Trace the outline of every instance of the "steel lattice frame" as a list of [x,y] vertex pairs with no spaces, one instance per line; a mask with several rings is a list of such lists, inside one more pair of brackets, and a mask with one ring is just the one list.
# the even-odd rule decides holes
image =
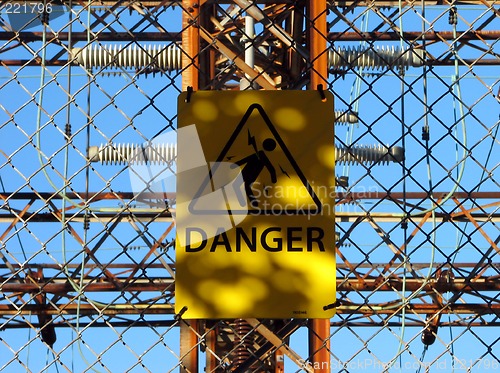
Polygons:
[[[499,111],[500,79],[495,72],[500,64],[500,3],[489,0],[449,1],[220,1],[148,1],[74,0],[53,1],[0,1],[0,93],[0,245],[0,366],[2,371],[164,371],[251,372],[316,371],[456,370],[483,371],[500,367],[498,350],[500,253]],[[358,145],[381,144],[386,153],[394,146],[404,147],[405,159],[385,166],[372,162],[337,162],[336,217],[338,263],[336,315],[329,323],[317,320],[186,320],[174,313],[175,229],[169,204],[176,199],[173,188],[163,196],[134,193],[126,161],[111,166],[91,162],[87,149],[98,144],[147,143],[176,128],[176,96],[189,86],[197,90],[280,89],[316,89],[319,83],[335,94],[336,143],[355,159]],[[150,56],[146,65],[117,66],[119,56],[106,46]],[[78,48],[101,47],[101,61],[84,62]],[[170,50],[168,63],[162,63],[149,44]],[[250,18],[255,24],[255,36],[244,32]],[[244,55],[252,50],[253,65]]]

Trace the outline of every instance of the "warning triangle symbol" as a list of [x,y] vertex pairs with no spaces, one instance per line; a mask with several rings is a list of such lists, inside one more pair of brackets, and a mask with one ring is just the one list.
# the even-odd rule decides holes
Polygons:
[[221,178],[218,173],[227,172],[227,167],[219,166],[230,164],[232,168],[239,168],[241,172],[240,181],[242,185],[236,185],[232,188],[236,193],[239,204],[227,203],[217,212],[210,209],[212,213],[228,212],[233,215],[243,214],[256,215],[311,215],[320,214],[323,205],[306,178],[274,125],[261,105],[255,103],[250,105],[223,148],[192,202],[189,208],[192,213],[208,212],[201,203],[197,203],[198,199],[210,185],[221,185],[216,180]]

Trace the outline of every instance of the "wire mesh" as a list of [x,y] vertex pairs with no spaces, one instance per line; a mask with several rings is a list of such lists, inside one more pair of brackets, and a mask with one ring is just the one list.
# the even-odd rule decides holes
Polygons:
[[[7,372],[136,372],[182,371],[233,372],[483,371],[498,370],[499,284],[499,144],[499,7],[495,1],[412,2],[398,1],[365,1],[315,2],[326,7],[326,35],[321,33],[310,2],[192,1],[62,1],[2,1],[0,12],[0,139],[0,207],[0,370]],[[328,75],[323,85],[335,95],[335,143],[352,161],[336,163],[336,187],[337,277],[336,316],[330,320],[329,337],[312,344],[319,330],[306,320],[186,320],[174,314],[175,234],[171,208],[175,203],[175,178],[161,180],[162,171],[174,169],[174,162],[148,167],[123,155],[124,144],[154,153],[175,141],[177,95],[191,85],[197,90],[310,89],[320,58],[311,52],[314,41],[326,45]],[[94,162],[89,150],[103,144],[116,162],[108,165]],[[360,148],[371,145],[389,162],[368,162]],[[404,156],[395,157],[390,149],[402,149]],[[327,358],[317,356],[327,348]]]

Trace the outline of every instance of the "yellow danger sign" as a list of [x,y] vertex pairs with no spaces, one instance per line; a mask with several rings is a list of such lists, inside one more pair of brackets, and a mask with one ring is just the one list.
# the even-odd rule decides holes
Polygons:
[[323,308],[334,303],[336,282],[334,214],[334,148],[333,127],[334,123],[333,96],[327,92],[323,95],[316,91],[200,91],[180,94],[178,104],[178,146],[176,216],[176,313],[183,312],[184,318],[331,318],[335,310]]

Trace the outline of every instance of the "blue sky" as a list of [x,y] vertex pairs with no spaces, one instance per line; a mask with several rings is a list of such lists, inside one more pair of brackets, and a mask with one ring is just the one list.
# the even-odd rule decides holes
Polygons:
[[[349,176],[352,191],[426,191],[429,187],[429,165],[433,191],[450,192],[459,182],[458,191],[499,191],[499,180],[495,175],[500,161],[497,131],[499,124],[498,98],[494,96],[500,85],[496,66],[465,66],[458,66],[459,87],[453,84],[457,74],[454,66],[410,67],[401,77],[396,70],[350,72],[343,78],[330,74],[330,90],[334,93],[336,109],[352,109],[358,112],[359,124],[335,127],[337,143],[371,145],[380,143],[405,147],[405,170],[402,165],[337,167],[336,174]],[[159,76],[137,77],[130,70],[111,77],[96,70],[91,75],[81,66],[47,67],[42,85],[40,66],[2,66],[0,76],[0,173],[5,191],[55,191],[48,179],[61,191],[66,160],[71,190],[84,191],[86,181],[87,128],[90,128],[90,146],[105,143],[143,143],[176,127],[177,97],[181,88],[180,73]],[[88,371],[99,355],[105,367],[95,367],[100,371],[146,371],[139,361],[152,372],[177,370],[179,347],[179,328],[114,328],[110,325],[82,329],[82,342],[77,344],[75,330],[57,327],[57,341],[54,349],[63,365],[58,371]],[[340,371],[339,362],[348,364],[348,371],[381,371],[380,364],[389,362],[398,353],[401,328],[394,326],[345,327],[332,329],[332,371]],[[478,262],[489,243],[472,225],[436,222],[427,223],[407,248],[411,263],[429,263],[434,246],[434,262]],[[492,328],[441,327],[435,344],[430,347],[422,361],[435,362],[430,371],[451,371],[454,352],[456,371],[460,362],[475,366],[471,371],[484,372],[493,369],[499,358],[487,352],[489,346],[495,351],[498,332]],[[64,263],[61,223],[30,223],[17,227],[4,241],[12,261],[20,263]],[[52,355],[37,337],[34,329],[8,329],[0,333],[0,364],[5,372],[42,371],[48,360],[47,372],[56,372]],[[386,263],[393,254],[369,224],[365,223],[354,229],[342,251],[351,263]],[[102,262],[131,263],[142,259],[147,246],[132,225],[123,223],[104,243],[96,255]],[[365,12],[365,8],[359,8],[339,18],[332,11],[328,18],[332,32],[352,31],[352,25],[362,30],[390,31],[384,20],[396,8]],[[419,7],[404,10],[402,21],[392,18],[402,30],[451,31],[446,6],[427,7],[424,18]],[[89,171],[89,191],[130,191],[130,178],[126,166],[104,166],[94,163]],[[422,356],[421,327],[407,327],[403,335],[408,348],[402,355],[401,370],[396,363],[391,371],[417,371],[413,365]],[[107,18],[107,28],[122,32],[134,27],[134,32],[156,31],[147,21],[135,28],[140,16],[120,8],[113,16]],[[459,6],[457,30],[475,29],[493,14],[479,6]],[[15,42],[2,42],[2,59],[31,59],[42,54],[42,44],[36,41],[7,51]],[[392,202],[362,201],[357,205],[337,206],[339,212],[402,212],[401,208]],[[168,31],[180,31],[181,8],[159,11],[157,20]],[[348,294],[351,301],[372,304],[399,299],[401,293]],[[411,221],[407,233],[396,223],[379,224],[398,247],[417,224]],[[81,263],[81,244],[65,234],[65,255],[72,264]],[[428,45],[428,58],[442,59],[453,47],[450,41]],[[302,328],[291,338],[291,346],[307,359],[306,329]],[[72,31],[85,31],[88,23],[87,12],[78,7],[74,9]],[[163,234],[165,224],[152,222],[139,227],[151,241]],[[106,223],[92,223],[86,241],[92,247],[105,233]],[[69,12],[50,21],[48,31],[68,31]],[[485,52],[465,45],[457,52],[462,59],[479,59]],[[484,58],[498,58],[498,41],[473,42],[491,53]],[[89,299],[107,303],[112,301],[127,302],[118,294],[90,294]],[[432,157],[428,158],[421,132],[425,123],[430,127]],[[63,137],[69,109],[73,137],[70,145]],[[92,204],[97,208],[124,209],[116,200]],[[498,226],[490,222],[481,227],[494,240],[498,235]],[[376,46],[410,47],[406,42],[375,42]],[[458,207],[449,199],[441,210],[454,212]],[[51,57],[62,48],[50,44],[45,52]],[[47,207],[37,201],[31,211],[47,212]],[[359,46],[356,42],[337,42],[334,47]],[[287,359],[287,372],[297,371],[297,367]],[[340,223],[337,230],[344,233],[351,224]],[[484,274],[498,276],[498,269],[491,267]],[[107,29],[101,23],[92,30],[96,34]],[[407,318],[422,321],[426,316],[409,314]],[[82,223],[74,223],[74,228],[83,237]],[[418,201],[423,208],[431,208],[430,200],[425,201]],[[40,172],[39,154],[44,164],[47,174]],[[36,323],[36,316],[26,316],[23,321]],[[10,207],[23,209],[22,203],[12,201]],[[464,302],[482,302],[474,297],[464,297]],[[498,254],[491,254],[490,262],[498,264]],[[60,316],[55,321],[65,323],[69,316]],[[419,274],[425,277],[428,268],[421,268]],[[492,22],[484,29],[493,30],[496,22]],[[3,11],[1,23],[9,23]],[[137,250],[124,250],[125,246],[134,246]],[[41,91],[43,98],[41,111],[39,107]],[[374,317],[374,322],[382,322],[382,317]],[[460,316],[452,315],[449,320],[458,320]],[[335,316],[334,323],[346,317]],[[42,31],[41,25],[29,30]],[[498,211],[494,205],[487,212]],[[472,235],[469,240],[461,231]],[[400,267],[395,274],[403,275]]]

